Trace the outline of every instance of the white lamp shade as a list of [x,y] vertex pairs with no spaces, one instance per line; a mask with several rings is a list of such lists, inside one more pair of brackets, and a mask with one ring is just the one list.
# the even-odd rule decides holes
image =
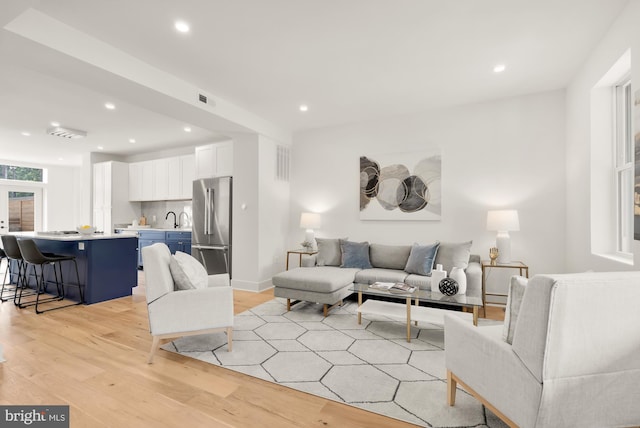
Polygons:
[[488,211],[487,220],[487,230],[494,231],[519,231],[519,219],[517,210],[494,210]]
[[300,219],[300,227],[304,229],[319,229],[321,222],[320,215],[316,213],[302,212]]

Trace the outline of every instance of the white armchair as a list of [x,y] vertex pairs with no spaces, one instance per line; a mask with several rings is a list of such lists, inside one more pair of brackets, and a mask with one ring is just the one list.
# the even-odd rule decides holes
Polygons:
[[503,326],[474,327],[454,317],[445,317],[445,359],[447,368],[449,405],[455,405],[456,383],[468,391],[510,426],[533,427],[623,427],[640,425],[640,314],[640,272],[616,272],[534,276],[526,287],[515,325],[512,345],[503,340]]
[[153,340],[148,362],[151,363],[162,339],[216,332],[226,330],[228,351],[232,351],[233,307],[233,294],[228,274],[212,275],[208,277],[208,287],[204,288],[174,291],[174,283],[170,268],[171,254],[168,247],[162,243],[157,243],[141,249],[144,262],[146,296],[150,329]]

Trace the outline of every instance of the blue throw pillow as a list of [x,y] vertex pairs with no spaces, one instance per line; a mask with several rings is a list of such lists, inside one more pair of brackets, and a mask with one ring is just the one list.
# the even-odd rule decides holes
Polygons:
[[369,256],[369,242],[364,242],[360,243],[343,240],[340,240],[340,244],[342,252],[342,261],[341,268],[351,268],[368,269],[372,268]]
[[419,274],[419,275],[430,276],[434,262],[440,243],[438,242],[431,245],[422,246],[415,243],[413,245],[406,265],[404,270],[408,273]]

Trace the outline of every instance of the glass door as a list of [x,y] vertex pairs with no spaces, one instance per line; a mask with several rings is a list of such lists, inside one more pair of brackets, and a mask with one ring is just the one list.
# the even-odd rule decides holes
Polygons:
[[37,230],[41,230],[42,222],[42,189],[38,188],[18,186],[8,186],[0,185],[0,234],[5,234],[11,232],[32,232]]

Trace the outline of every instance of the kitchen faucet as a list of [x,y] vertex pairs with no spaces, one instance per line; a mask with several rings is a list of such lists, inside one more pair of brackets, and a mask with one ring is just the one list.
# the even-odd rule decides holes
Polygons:
[[173,214],[174,218],[174,228],[176,228],[178,227],[177,218],[175,212],[171,211],[169,211],[164,219],[167,220],[169,216],[169,214]]
[[184,214],[186,218],[186,222],[185,225],[188,224],[189,219],[189,215],[185,212],[184,211],[180,213],[178,217],[178,227],[180,227],[180,221],[182,217],[183,213]]

